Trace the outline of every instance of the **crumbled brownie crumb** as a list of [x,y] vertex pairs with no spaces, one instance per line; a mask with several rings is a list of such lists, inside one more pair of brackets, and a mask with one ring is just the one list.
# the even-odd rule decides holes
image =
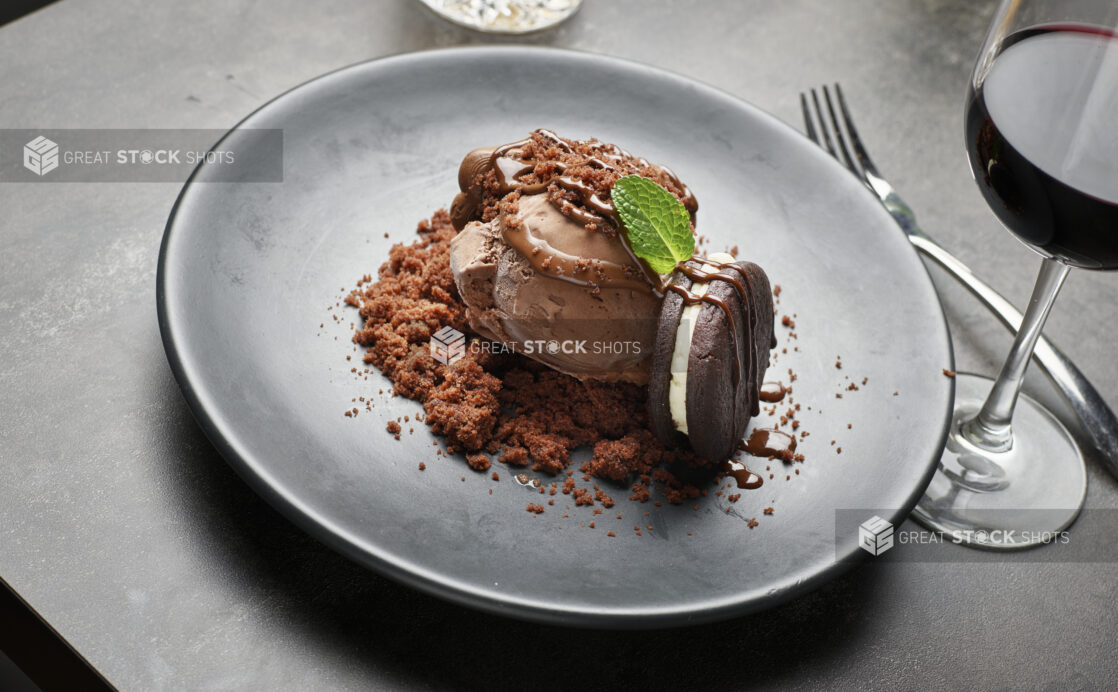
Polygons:
[[608,531],[606,535],[611,538],[616,536],[615,532],[611,531]]
[[944,368],[942,371],[944,375],[950,378],[954,378],[957,374],[956,371],[951,370]]
[[400,439],[401,428],[400,424],[395,421],[389,421],[386,427],[387,431],[391,434],[398,440]]
[[583,488],[576,488],[572,491],[572,495],[575,499],[576,506],[590,505],[594,505],[594,498],[590,490]]
[[541,514],[545,512],[545,508],[541,505],[536,504],[532,503],[527,505],[526,510],[528,512],[536,514]]
[[494,471],[491,475],[491,479],[494,481],[499,481],[500,477],[498,472]]
[[613,498],[608,495],[601,490],[597,490],[594,496],[596,500],[598,500],[606,509],[613,507],[615,503],[614,502]]
[[419,470],[422,471],[426,470],[426,464],[423,462],[419,462],[418,467]]
[[482,472],[486,471],[490,468],[491,464],[489,457],[483,453],[471,453],[466,455],[467,462],[470,467],[476,471]]
[[768,515],[772,515],[774,512],[774,508],[770,506],[763,509],[763,514]]
[[752,529],[759,525],[759,522],[757,522],[756,518],[751,518],[747,524],[748,528]]

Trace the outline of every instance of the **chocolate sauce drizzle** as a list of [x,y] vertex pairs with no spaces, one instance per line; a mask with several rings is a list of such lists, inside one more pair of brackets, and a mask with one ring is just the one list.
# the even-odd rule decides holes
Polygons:
[[[752,303],[746,270],[737,263],[723,262],[707,259],[698,260],[692,259],[679,264],[676,269],[694,283],[707,283],[713,280],[725,281],[735,287],[747,316],[752,314]],[[734,312],[728,303],[712,295],[709,290],[702,296],[677,283],[670,283],[666,289],[681,296],[685,306],[706,303],[715,305],[722,310],[726,318],[734,355],[733,366],[733,382],[735,390],[740,382],[743,366],[749,366],[751,374],[753,365],[752,348],[739,349],[737,322]],[[749,358],[749,364],[743,363],[742,356],[743,350]],[[747,335],[752,332],[753,324],[747,324],[748,330]],[[708,271],[710,266],[716,267],[716,271]]]
[[732,459],[726,461],[721,468],[721,472],[734,478],[738,488],[745,489],[755,489],[763,486],[763,480],[761,476],[752,471],[741,462]]
[[739,444],[740,449],[754,456],[771,458],[775,457],[786,458],[796,449],[796,438],[787,433],[773,428],[756,428],[752,432],[748,440]]
[[654,290],[648,280],[632,267],[601,259],[588,260],[559,250],[528,232],[528,228],[523,219],[515,219],[502,222],[502,234],[508,244],[515,249],[542,275],[594,288],[600,287],[625,288],[647,292]]
[[[491,156],[492,167],[496,174],[500,192],[504,195],[517,188],[524,194],[537,194],[545,192],[552,180],[531,184],[522,183],[519,178],[532,172],[540,161],[522,158],[522,149],[533,141],[530,137],[516,142],[503,145],[494,150]],[[563,189],[577,193],[586,209],[573,205],[566,206],[560,210],[584,224],[594,224],[604,221],[619,229],[621,224],[612,200],[602,199],[593,187],[570,175],[560,175],[553,179]],[[632,159],[638,167],[655,169],[661,173],[681,191],[683,204],[692,216],[698,208],[698,203],[689,187],[685,185],[671,169],[659,164],[652,164],[645,159],[632,157],[628,152],[616,145],[594,142],[601,155],[588,158],[585,164],[603,170],[616,171],[619,164],[626,159]],[[566,153],[574,153],[574,147],[550,130],[540,129],[535,132]],[[551,161],[550,165],[562,172],[568,167],[563,162]]]
[[760,400],[769,403],[776,403],[781,402],[788,391],[780,381],[774,381],[772,382],[764,382],[759,391],[759,396]]

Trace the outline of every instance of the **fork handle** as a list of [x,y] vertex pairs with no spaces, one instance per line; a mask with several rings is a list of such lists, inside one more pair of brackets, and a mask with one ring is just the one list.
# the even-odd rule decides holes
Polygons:
[[[1042,334],[1036,344],[1033,356],[1064,396],[1082,423],[1110,472],[1118,477],[1118,420],[1096,389],[1067,356]],[[1005,326],[1016,332],[1022,322],[1022,315],[1008,300],[979,278],[962,262],[917,228],[913,228],[908,237],[915,247],[950,273],[998,317]]]

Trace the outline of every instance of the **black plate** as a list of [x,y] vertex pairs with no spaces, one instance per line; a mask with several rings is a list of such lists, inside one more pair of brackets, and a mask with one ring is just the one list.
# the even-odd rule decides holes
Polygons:
[[[284,183],[208,183],[214,171],[203,165],[185,187],[171,214],[161,252],[158,280],[159,323],[171,365],[195,414],[213,443],[254,488],[301,527],[352,558],[415,587],[463,603],[518,617],[592,626],[644,627],[715,619],[758,609],[804,592],[840,572],[857,552],[856,526],[835,529],[836,508],[883,508],[894,522],[911,509],[929,479],[945,434],[953,388],[940,369],[952,366],[949,336],[937,296],[922,264],[886,212],[840,165],[788,126],[723,92],[657,69],[591,54],[517,47],[488,47],[408,54],[349,67],[304,84],[260,108],[225,138],[235,144],[244,128],[283,128]],[[682,507],[624,502],[600,517],[581,507],[562,520],[562,501],[537,518],[525,513],[533,490],[470,472],[459,459],[439,459],[423,425],[396,442],[385,431],[386,420],[421,411],[418,403],[377,394],[389,385],[378,375],[357,381],[349,371],[351,309],[331,307],[362,274],[375,273],[392,243],[412,239],[416,222],[452,199],[459,160],[470,148],[513,140],[540,126],[574,137],[595,136],[672,167],[695,191],[701,206],[697,225],[715,250],[735,245],[783,287],[781,311],[796,314],[798,341],[779,328],[783,354],[773,372],[797,371],[794,398],[804,406],[806,460],[788,482],[781,464],[773,464],[775,478],[734,504],[713,494]],[[342,414],[356,396],[373,397],[376,407],[352,420]],[[250,148],[238,151],[238,165],[269,155]],[[848,377],[869,383],[839,399]],[[635,536],[633,525],[655,527]]]

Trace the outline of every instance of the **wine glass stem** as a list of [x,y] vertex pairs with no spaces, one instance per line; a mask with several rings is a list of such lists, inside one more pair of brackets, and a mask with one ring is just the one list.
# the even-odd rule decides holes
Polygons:
[[1051,259],[1044,259],[1029,304],[1007,358],[998,377],[978,414],[962,426],[963,432],[972,443],[991,452],[1006,451],[1012,447],[1013,439],[1011,423],[1014,409],[1033,350],[1059,291],[1070,269],[1067,265]]

